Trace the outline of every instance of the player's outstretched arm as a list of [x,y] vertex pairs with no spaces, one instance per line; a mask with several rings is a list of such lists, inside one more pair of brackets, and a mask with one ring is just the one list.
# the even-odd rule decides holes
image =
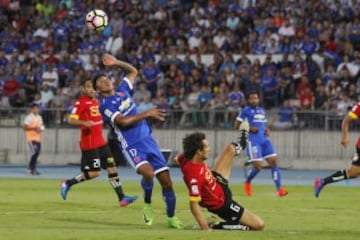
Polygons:
[[[96,124],[94,122],[89,120],[90,121],[86,121],[70,117],[68,118],[68,122],[70,125],[79,126],[83,126],[89,128]],[[102,125],[102,122],[101,123]]]
[[131,83],[133,85],[138,74],[138,70],[133,66],[130,64],[123,61],[119,60],[113,56],[109,54],[104,54],[102,60],[104,65],[107,66],[117,66],[127,72],[127,77],[128,79]]
[[210,231],[211,230],[202,213],[201,208],[198,202],[192,201],[190,201],[190,209],[192,213],[192,214],[196,220],[202,230]]
[[152,118],[156,119],[160,121],[164,121],[166,116],[166,112],[162,109],[156,108],[154,108],[147,111],[143,112],[139,114],[129,116],[125,116],[120,114],[117,115],[114,121],[114,122],[122,127],[127,127],[135,124],[143,119]]

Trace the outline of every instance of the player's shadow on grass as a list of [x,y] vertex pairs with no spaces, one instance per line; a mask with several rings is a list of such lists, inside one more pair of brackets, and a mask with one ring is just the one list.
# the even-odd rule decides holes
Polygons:
[[[102,219],[87,219],[76,217],[71,218],[71,217],[62,218],[58,217],[53,217],[48,219],[50,220],[63,223],[62,225],[59,225],[59,228],[63,228],[64,226],[64,222],[69,223],[74,223],[68,226],[67,225],[67,229],[93,229],[95,224],[97,226],[112,227],[126,227],[136,229],[134,228],[139,228],[139,224],[137,223],[128,223],[130,222],[125,223],[120,221],[108,221],[110,220],[105,221]],[[124,218],[126,218],[125,215]]]

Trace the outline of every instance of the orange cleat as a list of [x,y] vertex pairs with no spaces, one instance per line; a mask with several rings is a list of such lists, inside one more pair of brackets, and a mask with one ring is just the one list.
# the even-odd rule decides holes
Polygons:
[[252,188],[251,183],[245,182],[244,186],[246,194],[249,196],[253,195],[252,194]]
[[285,196],[289,193],[288,192],[286,189],[282,188],[281,188],[277,191],[276,196],[281,197]]

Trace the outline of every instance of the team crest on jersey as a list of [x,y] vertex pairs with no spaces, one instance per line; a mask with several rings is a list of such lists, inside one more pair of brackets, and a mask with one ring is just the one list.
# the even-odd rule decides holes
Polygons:
[[194,195],[198,195],[199,194],[199,190],[197,185],[192,185],[191,187],[191,191]]
[[116,94],[121,97],[125,97],[126,96],[125,93],[121,92],[117,92]]
[[139,163],[141,160],[142,159],[138,156],[137,155],[134,159],[135,164],[136,163]]

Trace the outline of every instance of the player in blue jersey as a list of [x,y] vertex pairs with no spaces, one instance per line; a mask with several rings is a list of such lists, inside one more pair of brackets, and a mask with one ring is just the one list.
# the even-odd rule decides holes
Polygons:
[[282,188],[280,171],[277,165],[277,154],[269,138],[269,131],[266,125],[267,120],[265,110],[259,106],[260,102],[259,95],[257,92],[250,92],[248,95],[248,105],[241,110],[234,123],[234,126],[237,130],[243,121],[249,122],[250,127],[249,140],[249,144],[247,148],[248,162],[252,164],[252,168],[248,172],[244,186],[245,186],[245,191],[248,196],[252,196],[251,180],[261,171],[264,159],[266,160],[271,169],[272,177],[276,187],[276,195],[280,197],[288,195],[288,191]]
[[161,152],[157,143],[151,135],[152,130],[146,119],[151,118],[164,121],[166,114],[164,110],[156,108],[140,113],[139,112],[132,97],[132,90],[139,71],[131,65],[117,59],[111,55],[105,54],[102,59],[104,66],[117,66],[127,73],[117,88],[115,89],[110,79],[105,74],[100,74],[94,78],[93,84],[100,96],[99,108],[104,121],[112,127],[114,131],[114,136],[122,150],[125,158],[128,162],[142,177],[141,183],[144,193],[144,197],[145,207],[143,208],[144,220],[147,225],[152,225],[154,217],[153,209],[151,204],[153,187],[153,179],[155,175],[162,188],[162,194],[166,204],[166,211],[168,219],[168,226],[171,228],[183,228],[184,226],[175,215],[176,197],[173,188],[166,160]]

